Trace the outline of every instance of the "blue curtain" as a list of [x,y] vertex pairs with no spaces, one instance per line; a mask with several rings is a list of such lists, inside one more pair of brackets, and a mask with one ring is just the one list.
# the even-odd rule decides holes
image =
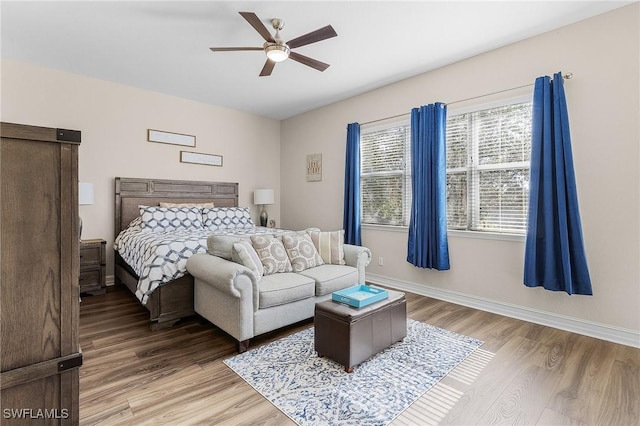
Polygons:
[[345,234],[345,244],[361,245],[361,208],[360,185],[360,127],[358,123],[352,123],[347,126],[346,154],[345,163],[344,198],[343,227]]
[[445,270],[450,268],[449,260],[447,234],[446,195],[446,105],[439,103],[412,109],[411,114],[411,148],[412,202],[409,232],[407,261],[418,267]]
[[529,287],[543,286],[546,290],[563,291],[572,294],[593,295],[583,242],[572,155],[567,108],[561,73],[555,73],[552,81],[548,76],[536,78],[533,98],[532,141],[529,212],[525,251],[524,274],[524,284]]

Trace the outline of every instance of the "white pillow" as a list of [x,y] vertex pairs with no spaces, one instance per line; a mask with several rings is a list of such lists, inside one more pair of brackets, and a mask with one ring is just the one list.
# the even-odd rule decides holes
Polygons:
[[148,231],[155,232],[163,232],[181,230],[187,230],[202,229],[202,214],[199,208],[160,207],[152,206],[140,206],[141,228]]
[[211,230],[245,228],[251,228],[255,226],[251,218],[249,208],[245,207],[220,207],[218,208],[206,208],[202,209],[203,221],[204,222],[203,226]]
[[237,263],[243,265],[252,270],[258,280],[264,273],[264,268],[258,255],[249,240],[244,240],[239,242],[233,243],[232,256],[232,260]]
[[213,202],[191,203],[181,203],[163,202],[159,202],[159,206],[162,207],[185,207],[206,208],[211,208],[215,207]]
[[344,259],[344,230],[337,231],[324,232],[318,231],[310,231],[309,235],[325,264],[334,264],[343,265],[346,263]]

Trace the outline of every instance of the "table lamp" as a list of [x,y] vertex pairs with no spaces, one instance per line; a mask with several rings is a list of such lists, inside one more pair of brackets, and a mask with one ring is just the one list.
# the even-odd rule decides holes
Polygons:
[[266,227],[268,222],[268,216],[267,211],[265,206],[269,205],[274,203],[274,193],[273,189],[256,189],[254,192],[254,205],[261,205],[260,222],[260,226]]
[[[94,205],[94,198],[93,183],[79,182],[78,191],[78,197],[79,205]],[[79,215],[79,238],[81,238],[83,222],[81,217]]]

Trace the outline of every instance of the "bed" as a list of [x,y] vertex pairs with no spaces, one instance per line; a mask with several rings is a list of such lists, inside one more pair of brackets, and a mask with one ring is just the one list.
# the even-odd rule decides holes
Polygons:
[[[153,179],[116,177],[115,182],[115,238],[133,221],[140,216],[139,205],[156,206],[161,202],[182,203],[202,203],[213,202],[216,207],[238,207],[238,183]],[[163,284],[146,296],[143,304],[149,312],[150,325],[152,329],[162,328],[171,326],[181,319],[195,314],[193,307],[193,277],[187,273],[186,275]],[[138,290],[139,276],[116,250],[115,255],[114,275],[117,283],[124,284],[134,295]]]

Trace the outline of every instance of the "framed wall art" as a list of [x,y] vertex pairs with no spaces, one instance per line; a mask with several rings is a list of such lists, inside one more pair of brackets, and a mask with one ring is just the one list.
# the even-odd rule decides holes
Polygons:
[[192,135],[181,134],[150,129],[148,129],[148,133],[147,137],[148,141],[152,142],[169,144],[185,146],[196,147],[196,137]]
[[322,181],[322,154],[308,154],[307,157],[307,171],[306,178],[308,182],[318,181]]
[[180,151],[180,161],[184,163],[188,163],[204,165],[215,166],[223,166],[223,156],[219,155],[200,153],[185,151]]

